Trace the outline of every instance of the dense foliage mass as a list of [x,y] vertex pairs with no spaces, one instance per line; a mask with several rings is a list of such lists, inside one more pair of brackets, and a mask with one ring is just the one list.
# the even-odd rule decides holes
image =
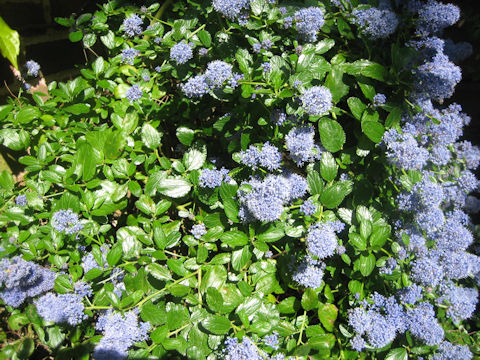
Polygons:
[[459,7],[437,1],[337,0],[278,3],[274,0],[182,0],[138,7],[114,0],[100,6],[98,12],[56,20],[71,29],[70,40],[81,41],[88,52],[104,54],[81,70],[81,76],[66,83],[48,83],[48,95],[29,91],[33,79],[41,74],[40,65],[32,60],[24,64],[24,91],[0,108],[2,145],[22,153],[18,161],[26,167],[22,180],[16,183],[8,172],[0,173],[1,223],[0,279],[2,358],[15,359],[52,355],[55,359],[283,359],[471,359],[480,354],[477,310],[480,263],[470,215],[480,210],[480,200],[471,195],[480,185],[474,174],[480,160],[480,149],[461,138],[470,120],[459,105],[448,101],[462,77],[458,63],[472,52],[470,45],[441,38],[444,29],[460,20]]

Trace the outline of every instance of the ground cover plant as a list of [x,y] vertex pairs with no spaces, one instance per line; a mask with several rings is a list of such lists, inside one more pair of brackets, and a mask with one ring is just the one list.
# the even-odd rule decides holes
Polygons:
[[1,144],[22,154],[18,161],[26,167],[22,180],[16,183],[10,173],[0,173],[0,222],[2,226],[0,272],[2,358],[109,359],[390,359],[470,359],[480,354],[477,307],[480,267],[474,225],[468,216],[480,211],[480,201],[471,194],[479,188],[474,172],[480,162],[480,149],[461,137],[471,118],[449,99],[462,78],[459,63],[473,51],[469,45],[442,38],[443,30],[459,21],[461,14],[457,6],[436,1],[370,1],[344,0],[293,2],[266,0],[209,0],[135,4],[118,1],[103,2],[95,13],[56,20],[70,29],[70,39],[95,54],[96,59],[81,69],[81,76],[65,83],[49,82],[47,94],[31,90],[42,68],[32,59],[22,69],[23,90],[0,108]]

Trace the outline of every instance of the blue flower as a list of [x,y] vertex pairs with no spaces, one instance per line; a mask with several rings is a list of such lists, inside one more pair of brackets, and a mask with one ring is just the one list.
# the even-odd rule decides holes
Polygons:
[[254,342],[249,338],[249,337],[245,336],[242,338],[242,342],[238,343],[238,339],[234,338],[227,338],[225,341],[226,348],[222,351],[225,353],[224,360],[241,360],[245,359],[252,360],[262,360],[266,358],[266,354],[258,349]]
[[203,47],[199,49],[198,52],[199,56],[203,57],[207,55],[208,53],[208,49]]
[[274,349],[278,349],[279,345],[279,343],[278,332],[274,331],[271,335],[268,335],[264,336],[263,341],[265,345],[273,348]]
[[131,37],[142,34],[143,30],[142,28],[143,22],[143,21],[138,15],[134,14],[124,19],[122,26],[127,36]]
[[310,115],[322,115],[327,113],[332,107],[332,95],[329,89],[323,86],[315,86],[310,88],[303,93],[300,98],[302,105],[306,112]]
[[194,237],[196,239],[200,239],[201,237],[207,233],[207,232],[206,228],[204,224],[196,224],[192,226],[191,233]]
[[253,51],[256,53],[260,53],[260,52],[262,48],[262,44],[260,43],[254,43],[252,46]]
[[143,92],[138,85],[132,85],[125,93],[125,98],[129,100],[130,103],[140,100],[143,95]]
[[373,99],[373,104],[376,108],[377,107],[381,105],[385,104],[386,100],[386,96],[383,94],[379,93],[375,95]]
[[228,175],[228,170],[224,168],[219,169],[221,170],[213,169],[204,169],[201,174],[199,178],[199,183],[201,187],[215,188],[221,186],[222,182],[227,182],[231,179]]
[[92,295],[93,294],[91,286],[87,283],[83,281],[82,281],[74,283],[74,287],[75,293],[79,295],[81,297],[88,297]]
[[215,10],[231,20],[233,20],[239,17],[243,9],[247,9],[250,5],[249,0],[212,0],[212,4]]
[[30,60],[25,63],[25,66],[27,70],[27,75],[35,77],[37,77],[40,70],[40,65],[36,62],[32,60]]
[[84,307],[81,296],[77,294],[61,294],[57,295],[52,293],[47,293],[34,302],[36,306],[38,314],[47,321],[52,321],[56,323],[67,323],[73,326],[78,325],[88,317],[84,313]]
[[132,48],[128,47],[130,48],[123,49],[121,54],[122,58],[122,61],[128,64],[133,65],[135,57],[139,55],[140,55],[140,51],[136,49]]
[[406,316],[408,327],[408,329],[412,335],[421,340],[426,344],[431,346],[439,344],[444,338],[444,331],[436,318],[433,306],[427,302],[423,302],[415,307],[407,308]]
[[280,126],[285,123],[286,119],[287,121],[287,116],[285,112],[279,109],[274,109],[271,114],[270,119],[271,122],[279,126]]
[[25,207],[28,203],[26,195],[22,194],[22,195],[17,196],[15,200],[16,205],[21,207]]
[[478,290],[474,288],[466,288],[454,285],[455,284],[447,284],[441,291],[442,295],[437,300],[437,304],[443,304],[448,306],[447,315],[454,323],[458,324],[462,320],[471,318],[475,311],[478,301]]
[[181,85],[182,90],[188,98],[200,98],[211,90],[207,83],[205,75],[198,75],[189,79],[186,83]]
[[180,42],[173,46],[170,50],[170,59],[174,61],[178,64],[184,64],[193,57],[193,53],[192,49],[190,45],[184,42]]
[[312,201],[308,200],[301,205],[299,209],[303,214],[307,216],[315,214],[316,210],[316,207]]
[[303,166],[305,163],[314,161],[320,159],[322,153],[322,149],[314,143],[315,129],[311,126],[303,126],[301,127],[296,127],[291,129],[285,138],[286,146],[290,154],[291,159],[299,166]]
[[399,22],[397,15],[389,9],[381,9],[373,7],[368,9],[357,9],[352,12],[354,23],[358,25],[362,34],[372,39],[386,38],[395,32]]
[[28,262],[18,256],[11,259],[4,259],[0,260],[0,288],[3,283],[3,289],[0,293],[0,296],[7,305],[14,307],[19,307],[27,298],[36,296],[52,289],[55,283],[56,273],[48,269],[42,267],[32,262]]
[[63,232],[68,235],[77,233],[83,229],[83,225],[79,222],[78,215],[70,209],[66,210],[60,210],[56,212],[52,215],[52,226],[55,230],[59,232]]
[[456,23],[460,17],[460,10],[457,5],[449,4],[443,4],[434,0],[428,0],[428,3],[422,5],[418,10],[418,15],[419,19],[417,25],[417,32],[424,36],[432,34],[442,34],[443,29]]
[[331,256],[335,254],[335,251],[338,245],[338,240],[335,234],[336,231],[343,229],[344,224],[337,222],[329,222],[325,223],[317,224],[311,226],[309,230],[306,238],[307,248],[310,254],[314,255],[320,259],[324,259]]
[[432,360],[471,360],[473,356],[467,345],[455,345],[447,341],[443,341],[439,346],[436,351],[435,355],[433,356]]
[[96,329],[103,332],[103,337],[95,348],[93,355],[95,360],[109,360],[113,359],[118,360],[126,358],[128,354],[128,350],[135,342],[147,340],[151,325],[147,322],[138,322],[138,318],[134,311],[130,311],[123,314],[109,310],[98,318],[96,325]]
[[268,141],[262,145],[258,160],[260,166],[269,170],[275,170],[280,168],[281,164],[282,156],[277,147],[271,145]]
[[311,42],[315,42],[317,38],[317,33],[325,22],[324,17],[324,12],[322,8],[316,7],[310,7],[302,9],[295,12],[294,16],[296,23],[296,28],[300,35],[305,38],[306,41]]
[[205,76],[207,84],[213,89],[220,88],[228,79],[232,77],[232,66],[224,61],[217,60],[209,63],[205,72]]
[[324,270],[326,265],[323,262],[314,260],[311,257],[307,256],[302,261],[295,270],[292,277],[293,280],[302,286],[315,289],[320,287],[322,284],[324,274]]

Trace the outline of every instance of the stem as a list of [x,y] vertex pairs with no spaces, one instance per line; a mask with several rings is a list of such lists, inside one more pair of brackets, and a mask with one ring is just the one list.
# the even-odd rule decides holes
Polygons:
[[196,30],[189,35],[188,38],[192,37],[200,31],[204,29],[206,25],[207,24],[204,24],[201,26]]
[[162,293],[166,290],[167,290],[174,285],[175,285],[187,279],[196,275],[201,271],[201,266],[198,270],[180,279],[176,280],[170,284],[159,290],[151,294],[145,298],[135,305],[130,306],[125,310],[129,310],[136,307],[140,307],[145,303],[151,299],[156,297]]
[[302,324],[300,331],[299,336],[297,343],[297,347],[298,346],[302,343],[302,337],[303,331],[305,327],[306,319],[306,312],[304,309],[304,316]]

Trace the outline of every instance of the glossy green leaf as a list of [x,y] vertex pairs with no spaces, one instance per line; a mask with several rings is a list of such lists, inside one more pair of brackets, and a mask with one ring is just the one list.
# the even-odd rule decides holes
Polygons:
[[346,136],[344,131],[341,125],[337,121],[326,118],[322,118],[319,122],[318,125],[320,136],[320,138],[325,149],[331,152],[336,152],[342,149],[344,144],[346,140]]

